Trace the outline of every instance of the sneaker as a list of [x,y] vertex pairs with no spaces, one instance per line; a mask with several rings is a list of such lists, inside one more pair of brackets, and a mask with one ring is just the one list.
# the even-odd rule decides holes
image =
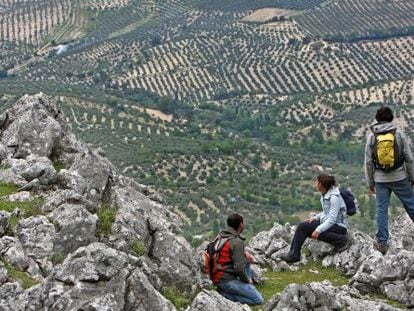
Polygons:
[[382,243],[376,240],[374,240],[373,245],[374,249],[380,252],[384,255],[385,255],[388,250],[389,246],[387,243]]
[[349,236],[347,236],[347,240],[345,241],[344,245],[336,248],[334,248],[335,253],[341,253],[347,250],[351,247],[352,243],[352,238]]
[[282,254],[279,258],[287,263],[294,263],[300,261],[300,259],[294,258],[290,255],[287,252],[286,254]]

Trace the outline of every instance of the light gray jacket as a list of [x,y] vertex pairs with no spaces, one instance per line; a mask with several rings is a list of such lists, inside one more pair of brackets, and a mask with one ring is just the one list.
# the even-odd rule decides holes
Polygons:
[[410,144],[405,134],[402,131],[396,130],[396,142],[400,151],[402,148],[404,159],[404,165],[394,170],[387,172],[382,171],[375,168],[373,156],[373,148],[375,141],[374,133],[380,133],[390,131],[396,128],[394,124],[386,122],[387,123],[379,123],[375,124],[371,127],[372,131],[367,137],[367,140],[365,150],[365,176],[369,187],[374,187],[376,182],[393,182],[402,180],[408,177],[412,180],[414,180],[414,174],[413,157]]
[[321,196],[320,200],[322,207],[323,211],[313,217],[320,221],[320,225],[314,230],[321,233],[327,230],[335,224],[336,224],[347,229],[348,223],[346,208],[345,202],[340,194],[338,187],[331,187],[328,192]]

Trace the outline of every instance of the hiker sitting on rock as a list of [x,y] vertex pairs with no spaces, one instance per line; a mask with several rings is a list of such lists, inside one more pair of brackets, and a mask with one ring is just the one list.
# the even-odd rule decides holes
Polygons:
[[218,264],[221,268],[211,276],[212,281],[217,287],[219,293],[228,299],[237,302],[250,305],[256,305],[263,304],[264,300],[253,284],[252,274],[253,274],[250,263],[254,262],[254,256],[245,251],[244,239],[240,235],[244,228],[244,223],[243,218],[239,213],[235,213],[228,216],[227,221],[228,228],[221,231],[217,239],[218,244],[222,241],[218,255]]
[[321,198],[322,212],[298,224],[289,252],[280,256],[280,258],[288,263],[296,262],[301,260],[301,248],[307,237],[326,242],[334,246],[333,252],[341,252],[349,248],[351,243],[350,239],[347,234],[347,229],[348,223],[346,206],[344,201],[336,184],[334,175],[320,174],[315,181],[315,187],[321,194]]

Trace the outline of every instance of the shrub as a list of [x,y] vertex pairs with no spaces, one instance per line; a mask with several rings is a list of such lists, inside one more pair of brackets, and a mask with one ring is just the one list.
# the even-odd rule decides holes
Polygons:
[[147,253],[147,249],[145,245],[142,241],[135,240],[134,242],[133,240],[131,247],[133,251],[134,251],[137,256],[142,256],[146,254]]
[[174,287],[168,287],[163,290],[163,295],[174,304],[175,307],[180,310],[185,308],[189,305],[191,301],[190,297],[189,297],[176,288]]
[[111,234],[112,230],[112,225],[115,221],[116,211],[112,209],[104,207],[97,212],[97,215],[99,219],[96,232],[96,235],[100,237],[106,236],[107,237]]

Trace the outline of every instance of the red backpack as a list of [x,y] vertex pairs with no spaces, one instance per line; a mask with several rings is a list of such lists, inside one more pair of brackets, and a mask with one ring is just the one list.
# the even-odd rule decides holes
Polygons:
[[211,242],[207,245],[203,254],[204,262],[203,271],[206,275],[207,273],[214,284],[218,283],[222,276],[223,272],[227,268],[225,267],[231,263],[231,250],[229,241],[236,237],[221,238],[219,235],[215,240]]

